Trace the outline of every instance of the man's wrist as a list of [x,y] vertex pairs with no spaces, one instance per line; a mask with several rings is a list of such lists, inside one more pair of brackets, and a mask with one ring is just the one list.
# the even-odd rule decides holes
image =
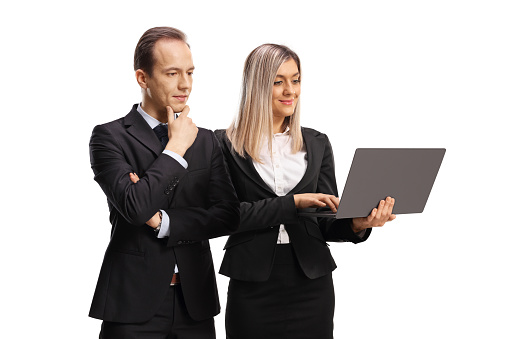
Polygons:
[[158,214],[159,216],[159,221],[158,225],[154,228],[155,233],[158,234],[161,228],[162,222],[162,213],[160,210]]
[[169,141],[166,146],[165,149],[166,150],[173,152],[183,157],[187,150],[187,148],[171,142],[172,141]]

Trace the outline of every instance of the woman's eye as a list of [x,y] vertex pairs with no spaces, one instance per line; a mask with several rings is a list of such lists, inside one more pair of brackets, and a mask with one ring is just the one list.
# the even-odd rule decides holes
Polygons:
[[274,81],[274,85],[280,85],[284,82],[280,81],[276,81],[275,83]]

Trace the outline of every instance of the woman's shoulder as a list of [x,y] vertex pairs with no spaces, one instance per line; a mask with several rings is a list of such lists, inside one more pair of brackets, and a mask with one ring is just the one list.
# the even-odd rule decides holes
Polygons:
[[218,129],[214,131],[214,133],[218,140],[223,143],[224,142],[228,141],[228,138],[226,133],[226,129]]
[[303,133],[303,137],[307,136],[316,138],[321,139],[328,140],[328,138],[326,134],[311,128],[305,127],[301,127],[302,133]]
[[214,131],[214,133],[219,142],[220,145],[224,151],[229,150],[231,153],[233,149],[233,148],[232,144],[228,137],[228,135],[226,129],[218,129]]

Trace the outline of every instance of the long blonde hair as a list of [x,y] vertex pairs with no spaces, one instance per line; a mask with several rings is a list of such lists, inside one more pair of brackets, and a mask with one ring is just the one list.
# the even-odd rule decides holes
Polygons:
[[[235,151],[244,158],[247,154],[255,161],[260,162],[260,151],[263,140],[267,137],[269,150],[272,151],[273,116],[272,105],[272,89],[279,67],[285,62],[292,59],[296,62],[299,73],[301,72],[300,61],[296,53],[284,45],[264,44],[253,50],[246,59],[244,67],[241,100],[238,113],[234,121],[227,130],[227,135],[230,140]],[[300,126],[300,99],[293,114],[285,119],[283,127],[289,127],[289,132],[292,138],[292,152],[296,152],[302,149],[303,141]]]

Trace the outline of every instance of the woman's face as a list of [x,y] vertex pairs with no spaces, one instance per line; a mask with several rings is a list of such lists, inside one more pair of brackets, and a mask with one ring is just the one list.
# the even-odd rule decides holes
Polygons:
[[292,58],[282,64],[278,69],[276,78],[274,81],[272,92],[272,107],[274,119],[283,118],[290,116],[294,113],[300,92],[300,74],[296,63]]

